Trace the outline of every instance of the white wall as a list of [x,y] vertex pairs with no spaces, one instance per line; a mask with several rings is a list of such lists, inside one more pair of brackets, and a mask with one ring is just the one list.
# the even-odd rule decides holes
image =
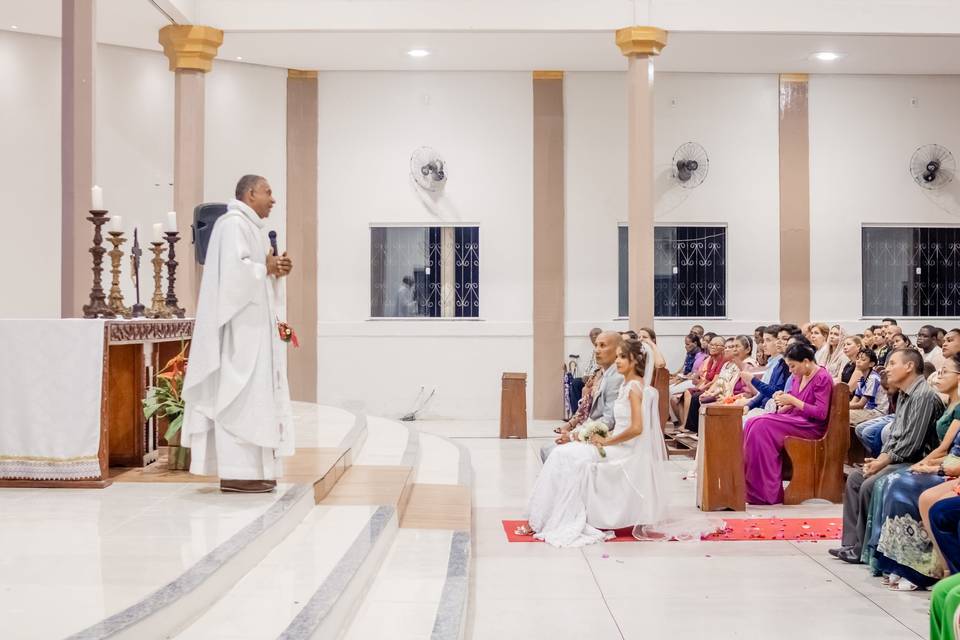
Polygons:
[[[727,224],[727,320],[661,320],[654,324],[670,367],[677,367],[682,357],[682,337],[695,321],[725,333],[752,333],[754,327],[777,319],[779,311],[778,77],[772,75],[657,74],[655,89],[655,164],[657,192],[655,222],[674,225],[689,224]],[[626,321],[617,321],[617,223],[626,222],[626,100],[625,75],[617,73],[567,73],[565,83],[566,140],[567,296],[566,300],[567,352],[587,356],[589,344],[584,337],[591,327],[626,328]],[[676,149],[688,140],[701,143],[710,158],[709,174],[702,186],[690,191],[671,186],[669,175],[671,160]]]
[[[862,320],[861,271],[861,224],[868,223],[915,226],[960,224],[957,181],[940,193],[932,194],[917,186],[908,172],[909,161],[916,147],[936,142],[960,155],[960,78],[949,76],[813,76],[810,82],[811,224],[813,255],[811,273],[812,315],[819,320],[842,323],[846,328],[861,328],[874,322]],[[902,322],[907,333],[915,333],[924,320]],[[958,323],[956,319],[937,318],[933,324],[950,328]]]
[[[0,255],[3,294],[0,298],[0,317],[60,317],[60,40],[0,31],[0,147],[6,151],[0,158],[0,174],[5,175],[5,232],[14,239]],[[173,177],[174,78],[162,53],[100,44],[97,54],[96,87],[95,182],[104,188],[106,208],[122,216],[129,240],[122,249],[130,251],[133,227],[139,227],[145,252],[141,267],[141,300],[148,305],[153,283],[146,243],[150,241],[151,224],[164,221],[166,212],[172,209]],[[207,90],[205,193],[209,200],[226,201],[232,196],[237,178],[244,173],[261,173],[271,179],[278,201],[268,226],[278,230],[283,245],[285,238],[285,70],[217,61],[206,78]],[[129,261],[125,256],[121,283],[127,305],[134,301]],[[179,262],[194,258],[189,237],[177,244]],[[30,278],[12,275],[23,273],[25,264],[30,264]],[[110,276],[104,273],[104,287],[109,288]],[[192,217],[192,212],[178,212],[182,216]]]
[[209,202],[228,202],[233,198],[237,181],[243,174],[257,174],[266,177],[271,184],[276,203],[265,228],[278,231],[278,244],[282,253],[285,246],[286,188],[286,70],[217,60],[212,71],[206,76],[205,165],[204,172],[205,200]]
[[[319,402],[359,408],[385,415],[399,415],[409,410],[421,386],[438,389],[430,413],[436,416],[497,417],[501,372],[514,370],[532,372],[531,314],[532,286],[532,83],[530,73],[339,73],[319,74]],[[467,223],[480,225],[480,321],[436,320],[430,321],[370,320],[370,224],[428,224]],[[444,195],[435,200],[419,195],[409,179],[409,155],[420,146],[432,146],[447,160],[449,180]]]
[[60,47],[58,39],[0,31],[0,126],[0,170],[3,211],[0,215],[3,224],[4,248],[0,253],[0,317],[15,318],[60,317],[60,229],[61,207],[60,170]]
[[[163,54],[135,49],[100,45],[97,52],[96,88],[95,181],[104,189],[104,205],[112,215],[121,215],[127,240],[122,248],[128,256],[133,242],[133,230],[137,227],[143,253],[140,269],[140,292],[142,304],[149,307],[153,288],[152,254],[149,250],[153,223],[166,221],[166,212],[173,209],[173,179],[174,79]],[[126,305],[131,306],[135,301],[129,258],[122,261],[121,287]],[[185,262],[188,252],[189,238],[178,243],[178,261]],[[109,290],[110,276],[107,270],[104,275],[104,288]]]

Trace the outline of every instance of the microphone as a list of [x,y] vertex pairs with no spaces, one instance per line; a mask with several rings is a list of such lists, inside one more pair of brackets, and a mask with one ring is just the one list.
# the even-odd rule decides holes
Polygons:
[[277,235],[276,231],[272,230],[268,234],[269,239],[272,250],[274,256],[278,256]]

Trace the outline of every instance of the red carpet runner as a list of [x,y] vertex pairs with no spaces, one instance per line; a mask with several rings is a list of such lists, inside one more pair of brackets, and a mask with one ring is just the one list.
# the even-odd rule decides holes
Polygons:
[[[808,541],[841,539],[842,517],[828,518],[725,518],[726,526],[725,532],[708,535],[704,540],[713,541],[785,540],[790,541]],[[513,533],[516,528],[527,523],[522,520],[503,520],[502,524],[509,542],[541,542],[530,536],[518,536]],[[610,542],[636,542],[631,533],[631,528],[616,530],[616,537]]]

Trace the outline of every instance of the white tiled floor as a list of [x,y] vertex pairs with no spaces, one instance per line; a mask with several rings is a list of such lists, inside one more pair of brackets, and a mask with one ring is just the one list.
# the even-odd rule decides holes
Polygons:
[[[469,450],[475,473],[473,568],[467,637],[477,640],[500,640],[504,638],[591,639],[725,638],[912,639],[926,637],[928,594],[888,592],[862,567],[843,564],[827,555],[830,543],[765,541],[739,542],[610,543],[579,549],[557,549],[538,543],[507,543],[500,520],[524,518],[529,491],[540,468],[537,451],[548,440],[499,441],[495,421],[455,422],[427,421],[416,424],[421,431],[452,437]],[[688,460],[671,461],[672,505],[676,516],[699,514],[695,506],[695,479],[684,479],[693,464]],[[716,514],[720,517],[796,517],[841,516],[839,505],[814,504],[795,507],[752,508],[745,514]],[[531,435],[549,432],[550,423],[535,423],[528,430]]]
[[223,496],[215,485],[166,483],[117,483],[103,490],[0,489],[0,549],[0,618],[3,622],[3,636],[20,640],[64,637],[81,630],[133,604],[176,577],[267,509],[288,487],[282,484],[274,494]]

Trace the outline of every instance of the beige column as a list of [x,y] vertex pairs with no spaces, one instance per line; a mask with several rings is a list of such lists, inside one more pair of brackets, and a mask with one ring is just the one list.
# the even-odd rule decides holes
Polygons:
[[286,242],[287,250],[294,261],[295,268],[287,279],[287,320],[297,330],[301,348],[288,350],[288,376],[292,400],[317,402],[318,348],[317,344],[318,322],[317,258],[318,244],[318,75],[316,71],[292,70],[288,71],[286,103],[286,163],[287,171]]
[[666,45],[668,33],[655,27],[633,26],[616,31],[616,42],[622,53],[628,58],[627,89],[628,129],[627,133],[628,237],[629,327],[635,330],[645,326],[652,327],[654,318],[654,187],[653,142],[654,113],[653,98],[654,76],[653,59]]
[[779,101],[779,160],[780,194],[779,220],[780,236],[780,321],[801,324],[810,320],[810,242],[808,78],[807,74],[782,74],[780,78]]
[[560,419],[563,415],[563,404],[560,384],[564,355],[565,223],[563,71],[534,71],[533,76],[533,124],[534,140],[533,185],[534,189],[533,234],[533,418],[538,419]]
[[93,227],[86,219],[91,206],[91,188],[94,184],[95,68],[96,39],[95,30],[95,0],[62,0],[61,84],[61,196],[62,200],[61,241],[61,317],[82,317],[82,306],[88,302],[92,283],[91,258],[89,250],[92,245]]
[[178,215],[178,230],[185,241],[179,248],[183,253],[177,275],[177,292],[180,304],[185,308],[188,318],[195,314],[199,285],[199,267],[194,258],[191,229],[194,207],[204,201],[204,146],[205,90],[204,74],[211,70],[213,60],[223,39],[223,32],[211,27],[191,25],[169,25],[159,31],[159,40],[170,63],[170,68],[175,74],[174,181],[174,209]]

